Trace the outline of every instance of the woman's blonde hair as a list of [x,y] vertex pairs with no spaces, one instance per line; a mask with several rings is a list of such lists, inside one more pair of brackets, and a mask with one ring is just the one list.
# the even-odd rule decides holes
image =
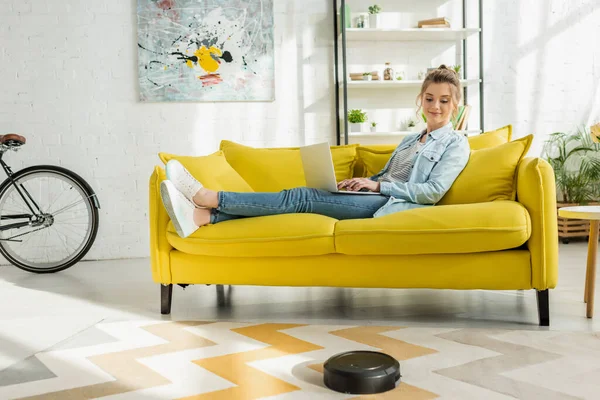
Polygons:
[[431,83],[448,83],[450,87],[452,97],[453,109],[453,118],[458,111],[458,106],[462,97],[462,89],[458,73],[452,69],[443,64],[436,69],[429,72],[424,80],[419,94],[416,100],[418,108],[417,111],[417,116],[422,106],[422,97]]

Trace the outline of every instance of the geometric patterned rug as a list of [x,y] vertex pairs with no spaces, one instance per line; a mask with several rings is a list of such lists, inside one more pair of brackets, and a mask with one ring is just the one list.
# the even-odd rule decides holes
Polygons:
[[[251,399],[288,400],[307,399],[515,399],[600,399],[600,338],[597,333],[484,329],[456,329],[423,327],[312,325],[295,324],[182,321],[124,321],[98,324],[47,350],[33,356],[0,372],[0,399],[28,398],[33,399],[209,399],[222,400]],[[399,360],[402,374],[401,382],[393,391],[371,396],[354,396],[333,392],[323,385],[322,363],[333,355],[348,350],[375,350],[387,353]]]

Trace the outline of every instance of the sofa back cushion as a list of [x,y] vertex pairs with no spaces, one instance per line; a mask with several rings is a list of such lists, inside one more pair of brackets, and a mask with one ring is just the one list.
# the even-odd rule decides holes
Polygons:
[[478,203],[499,200],[516,200],[516,177],[517,167],[531,146],[533,135],[529,135],[520,139],[494,147],[477,150],[471,150],[469,161],[450,189],[440,201],[439,205],[452,204],[461,204]]
[[479,135],[471,136],[468,139],[470,146],[471,150],[477,150],[481,149],[494,147],[502,144],[510,142],[512,139],[512,125],[508,125],[501,128],[497,129],[493,131],[489,131]]
[[[253,189],[258,192],[276,192],[282,190],[306,185],[299,147],[279,148],[255,148],[222,139],[220,146],[228,162]],[[331,150],[337,182],[351,177],[356,159],[356,145],[346,145],[344,146],[331,146]]]
[[212,190],[221,191],[252,192],[252,188],[228,163],[222,151],[218,151],[206,156],[183,156],[166,153],[159,153],[159,157],[165,165],[169,160],[174,159],[178,160],[188,171],[206,187]]

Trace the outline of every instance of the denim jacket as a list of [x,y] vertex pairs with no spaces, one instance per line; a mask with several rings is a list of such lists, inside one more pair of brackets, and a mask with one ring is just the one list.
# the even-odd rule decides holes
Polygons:
[[[434,205],[445,195],[468,162],[470,154],[470,146],[466,138],[453,130],[452,123],[448,124],[436,130],[430,132],[424,145],[416,156],[411,173],[407,182],[380,182],[380,193],[391,197],[388,202],[375,213],[374,218],[405,210]],[[395,150],[383,170],[368,179],[376,181],[386,172],[393,156],[398,152],[414,145],[422,133],[406,136]]]

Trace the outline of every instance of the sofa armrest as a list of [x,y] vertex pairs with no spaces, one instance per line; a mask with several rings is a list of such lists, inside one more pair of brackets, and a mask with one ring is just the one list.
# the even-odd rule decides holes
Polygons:
[[164,169],[158,166],[156,166],[150,178],[149,185],[149,214],[150,236],[150,255],[153,280],[158,283],[171,284],[170,253],[173,247],[168,242],[166,238],[166,230],[170,219],[162,203],[160,195],[160,184],[166,177]]
[[518,167],[517,178],[517,200],[528,210],[531,220],[531,235],[527,243],[531,254],[532,272],[532,285],[534,289],[543,290],[556,287],[558,276],[558,240],[555,178],[553,169],[548,162],[540,158],[527,157],[522,160]]

